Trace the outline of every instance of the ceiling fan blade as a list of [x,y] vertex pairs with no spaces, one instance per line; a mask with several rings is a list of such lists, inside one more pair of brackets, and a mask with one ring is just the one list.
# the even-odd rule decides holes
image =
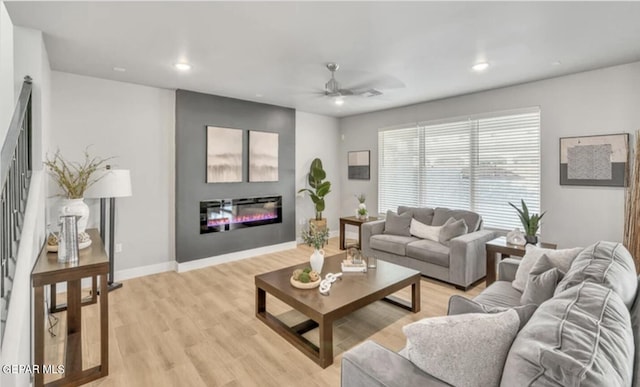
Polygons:
[[390,75],[381,75],[355,85],[349,89],[352,90],[365,91],[371,89],[382,89],[386,90],[402,88],[407,87],[404,83],[397,78]]

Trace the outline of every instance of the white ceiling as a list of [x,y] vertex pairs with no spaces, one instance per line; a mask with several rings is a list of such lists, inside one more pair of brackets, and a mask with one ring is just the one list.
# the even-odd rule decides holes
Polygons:
[[[198,2],[4,2],[15,25],[42,30],[51,65],[54,70],[171,89],[185,89],[296,108],[303,111],[339,117],[431,100],[640,60],[640,2]],[[350,96],[342,107],[336,106],[330,98],[313,94],[321,90],[330,76],[323,64],[336,61],[342,66],[335,76],[345,88],[377,80],[382,86],[400,82],[407,87],[391,89],[380,88],[385,94],[373,98]],[[485,60],[492,66],[484,73],[474,73],[470,68],[475,62]],[[194,66],[188,73],[179,73],[172,65],[183,59]],[[113,71],[114,67],[126,68],[126,72]]]

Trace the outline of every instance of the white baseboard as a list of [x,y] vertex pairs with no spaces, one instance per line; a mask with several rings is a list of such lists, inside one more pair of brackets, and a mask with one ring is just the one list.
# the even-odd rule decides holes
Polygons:
[[187,272],[188,271],[207,267],[229,262],[245,259],[257,256],[296,248],[297,243],[294,241],[268,246],[242,251],[219,255],[207,258],[198,259],[196,260],[183,263],[176,263],[176,267],[175,270],[179,273]]
[[176,271],[176,263],[177,262],[173,261],[166,262],[155,264],[139,267],[128,269],[120,270],[114,273],[115,280],[116,282],[145,276],[155,274],[161,273],[169,271]]

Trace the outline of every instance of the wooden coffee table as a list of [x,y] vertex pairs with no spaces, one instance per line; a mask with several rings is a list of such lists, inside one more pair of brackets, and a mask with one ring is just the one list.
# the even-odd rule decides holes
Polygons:
[[[324,296],[319,293],[318,288],[307,290],[295,289],[290,283],[290,278],[294,269],[307,267],[308,263],[297,265],[255,276],[256,296],[256,316],[307,356],[324,368],[333,363],[333,322],[358,309],[379,300],[384,300],[409,310],[415,313],[420,311],[420,272],[384,261],[378,260],[376,268],[364,273],[346,273],[331,286],[330,295]],[[308,321],[289,327],[266,310],[266,293],[268,293],[309,317]],[[346,253],[343,253],[325,258],[322,274],[341,272],[340,263],[345,258]],[[389,295],[411,285],[412,297],[411,303]],[[319,328],[319,348],[301,335],[317,327]]]

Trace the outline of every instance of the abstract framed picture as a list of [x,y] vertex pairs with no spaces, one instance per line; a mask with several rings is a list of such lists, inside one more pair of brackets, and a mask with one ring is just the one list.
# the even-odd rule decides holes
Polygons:
[[243,130],[210,126],[207,126],[207,168],[206,183],[218,183],[239,182],[243,182]]
[[277,182],[279,178],[278,174],[279,162],[278,164],[279,146],[279,134],[270,132],[250,131],[249,134],[249,182]]
[[370,151],[366,150],[367,151],[348,151],[348,179],[353,180],[370,180]]
[[629,142],[629,133],[602,135],[560,138],[560,185],[597,186],[622,187],[627,186]]

